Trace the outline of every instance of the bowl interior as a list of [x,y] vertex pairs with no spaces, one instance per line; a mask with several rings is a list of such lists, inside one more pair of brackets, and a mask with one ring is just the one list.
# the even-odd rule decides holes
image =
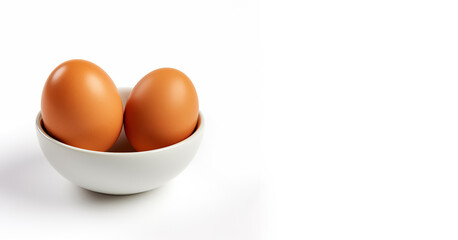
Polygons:
[[[129,142],[126,136],[124,129],[124,124],[123,124],[121,132],[116,142],[115,143],[107,152],[136,152],[136,151]],[[132,88],[118,88],[118,91],[121,97],[123,106],[123,113],[125,109],[126,102],[132,90]]]

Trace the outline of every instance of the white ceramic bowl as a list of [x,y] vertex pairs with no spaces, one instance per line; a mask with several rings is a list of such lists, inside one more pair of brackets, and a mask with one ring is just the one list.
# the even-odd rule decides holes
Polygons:
[[[154,189],[169,181],[183,171],[193,158],[197,151],[203,137],[204,120],[201,112],[199,118],[196,129],[193,134],[186,139],[176,144],[159,149],[139,152],[132,152],[133,149],[128,142],[123,129],[120,136],[114,146],[107,152],[92,151],[70,146],[59,141],[47,134],[44,128],[41,116],[41,112],[39,112],[36,121],[36,126],[39,143],[44,154],[53,167],[63,176],[73,183],[83,188],[93,191],[108,194],[121,195],[138,193]],[[130,94],[131,88],[118,88],[119,92],[122,98],[124,107],[126,100]]]

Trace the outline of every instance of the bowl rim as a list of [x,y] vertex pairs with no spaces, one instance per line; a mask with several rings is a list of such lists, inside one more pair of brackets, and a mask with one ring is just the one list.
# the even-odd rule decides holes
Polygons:
[[177,143],[161,148],[146,151],[126,152],[107,152],[90,150],[76,147],[66,144],[52,137],[43,130],[42,125],[42,120],[41,111],[39,111],[36,118],[36,128],[38,132],[50,141],[65,148],[75,151],[84,152],[84,153],[111,156],[128,156],[135,155],[150,154],[165,151],[174,148],[178,147],[191,141],[196,138],[198,135],[202,134],[204,126],[204,118],[201,111],[199,111],[197,126],[196,130],[187,138]]

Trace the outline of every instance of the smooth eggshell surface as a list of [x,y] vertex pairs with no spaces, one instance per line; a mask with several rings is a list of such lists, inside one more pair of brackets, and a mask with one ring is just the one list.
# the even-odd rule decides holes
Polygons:
[[83,60],[71,60],[61,64],[51,73],[46,82],[42,94],[41,110],[44,125],[48,133],[57,139],[65,143],[73,146],[90,150],[105,151],[109,149],[116,141],[120,133],[123,122],[123,108],[121,98],[114,83],[105,71],[93,63]]
[[143,151],[156,149],[171,145],[181,141],[190,136],[195,129],[198,118],[199,107],[197,94],[194,86],[190,79],[181,71],[171,68],[162,68],[151,72],[141,79],[133,89],[127,101],[124,116],[124,127],[127,138],[133,147],[138,151]]

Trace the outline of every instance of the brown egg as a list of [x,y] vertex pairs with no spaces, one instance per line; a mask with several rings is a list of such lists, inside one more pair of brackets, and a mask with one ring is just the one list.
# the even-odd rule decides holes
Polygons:
[[44,125],[48,133],[55,138],[65,143],[73,146],[90,150],[105,151],[109,149],[116,141],[121,131],[123,120],[123,108],[121,98],[114,83],[105,71],[93,63],[83,60],[71,60],[61,64],[51,73],[46,82],[42,93],[41,110]]
[[124,121],[124,126],[127,138],[133,147],[138,151],[145,151],[160,148],[180,142],[190,136],[195,129],[198,117],[199,107],[197,94],[194,86],[190,79],[181,71],[171,68],[162,68],[151,72],[141,79],[133,89],[127,101],[125,110]]

